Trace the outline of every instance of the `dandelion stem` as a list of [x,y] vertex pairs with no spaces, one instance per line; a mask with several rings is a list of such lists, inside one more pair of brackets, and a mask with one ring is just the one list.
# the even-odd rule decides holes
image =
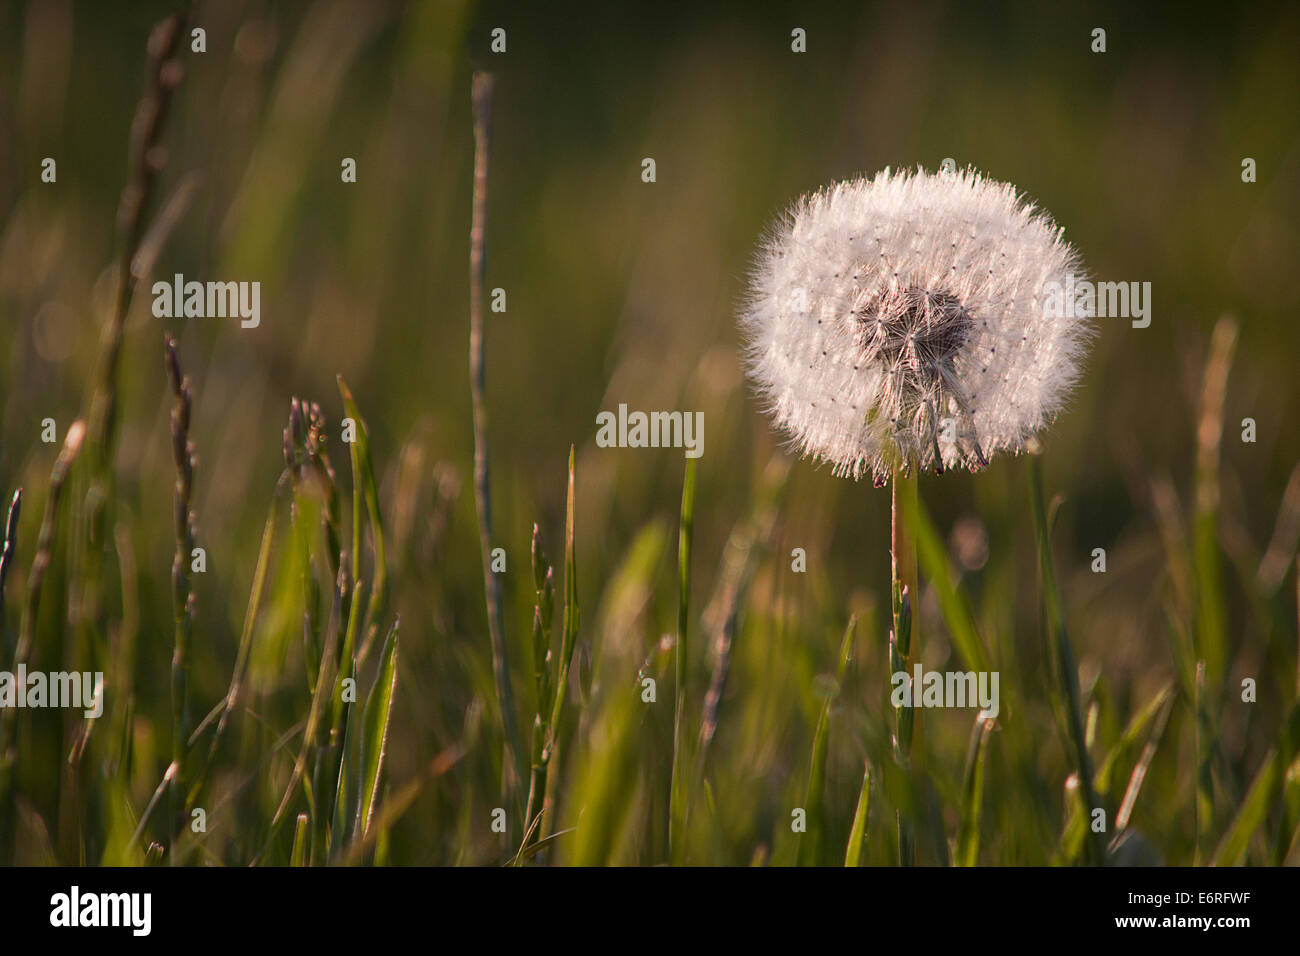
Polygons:
[[[919,633],[913,608],[917,593],[917,560],[914,540],[903,517],[909,508],[914,512],[917,498],[917,468],[905,466],[894,468],[892,487],[891,532],[891,597],[893,612],[893,629],[890,642],[891,672],[911,673],[913,661],[920,657]],[[895,757],[913,783],[920,756],[918,743],[916,708],[912,706],[896,707]],[[900,810],[898,821],[899,865],[910,866],[915,862],[914,831],[911,822],[904,820]],[[919,693],[919,688],[913,687],[913,694]]]

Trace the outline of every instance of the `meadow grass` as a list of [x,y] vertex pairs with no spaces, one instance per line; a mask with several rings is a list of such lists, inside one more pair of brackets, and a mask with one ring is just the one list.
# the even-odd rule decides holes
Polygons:
[[[483,24],[429,7],[383,14],[319,7],[276,23],[225,23],[234,72],[184,54],[183,21],[162,25],[130,74],[134,102],[112,267],[104,272],[109,184],[64,199],[7,187],[0,265],[6,371],[0,477],[10,504],[0,559],[0,669],[103,670],[105,712],[0,709],[0,862],[7,864],[361,865],[718,864],[744,865],[1293,864],[1300,861],[1300,715],[1295,558],[1300,516],[1298,450],[1282,424],[1298,410],[1288,367],[1297,340],[1268,301],[1243,301],[1239,320],[1195,312],[1182,339],[1107,328],[1077,402],[1029,461],[997,460],[980,478],[908,476],[889,495],[790,460],[745,394],[731,323],[737,280],[763,221],[813,168],[723,81],[757,46],[683,60],[645,127],[603,108],[603,141],[589,141],[583,76],[548,66],[576,100],[550,119],[574,141],[556,145],[519,73],[471,77],[454,44]],[[196,263],[218,276],[263,276],[287,318],[243,342],[235,329],[174,320],[161,365],[147,294],[152,263],[163,276]],[[698,462],[668,450],[596,448],[593,413],[628,396],[705,412],[710,445]],[[1001,673],[1000,715],[892,707],[890,673],[913,665]],[[1222,252],[1212,229],[1190,223],[1201,242],[1142,265],[1197,300],[1227,304],[1235,291],[1193,264]],[[1034,184],[1063,195],[1063,217],[1102,245],[1104,215],[1086,212],[1086,160]],[[213,121],[231,137],[219,142],[194,118],[227,82],[231,103],[260,102],[266,124],[234,111]],[[805,109],[784,75],[754,79],[787,124]],[[336,199],[338,151],[361,153],[356,193]],[[649,149],[662,161],[652,202],[629,172]],[[1026,104],[1046,125],[1062,124],[1050,89]],[[1236,421],[1249,414],[1273,437],[1239,444]],[[923,122],[908,133],[927,157],[944,139]],[[209,153],[219,157],[195,200],[189,170]],[[67,352],[45,339],[73,301]],[[376,36],[400,83],[374,82]],[[495,286],[511,295],[503,315],[484,308]],[[59,426],[55,444],[36,438],[46,414]],[[316,151],[328,155],[325,173],[301,172]],[[1212,201],[1210,173],[1184,173]],[[1107,572],[1091,571],[1095,546],[1107,547]],[[990,137],[989,161],[1018,162]],[[984,80],[951,107],[970,110]]]

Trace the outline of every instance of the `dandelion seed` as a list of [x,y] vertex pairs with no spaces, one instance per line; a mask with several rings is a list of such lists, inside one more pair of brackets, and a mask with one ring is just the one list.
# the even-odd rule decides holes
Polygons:
[[[801,454],[832,464],[836,475],[860,478],[870,474],[880,486],[896,471],[964,466],[976,471],[1001,451],[1015,454],[1064,407],[1092,333],[1087,320],[1050,314],[1040,290],[1080,273],[1079,259],[1049,215],[1019,196],[1014,186],[988,179],[972,170],[944,175],[885,170],[872,178],[839,183],[797,200],[761,248],[741,322],[747,341],[747,367],[768,410]],[[865,229],[872,234],[871,254],[857,241]]]

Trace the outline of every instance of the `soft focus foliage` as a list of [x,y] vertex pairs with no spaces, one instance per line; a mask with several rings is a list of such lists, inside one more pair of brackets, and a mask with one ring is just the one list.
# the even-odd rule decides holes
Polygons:
[[[523,842],[521,796],[502,800],[502,750],[475,527],[467,350],[472,68],[497,73],[486,287],[506,289],[508,311],[486,315],[495,535],[507,553],[506,624],[520,727],[533,725],[531,531],[536,520],[562,585],[567,452],[576,444],[577,649],[552,785],[559,836],[531,860],[658,863],[667,860],[681,451],[595,447],[595,414],[618,407],[702,410],[707,434],[695,498],[687,727],[699,728],[717,643],[730,634],[730,667],[683,837],[690,862],[842,862],[868,763],[872,770],[862,863],[893,863],[895,812],[915,812],[918,862],[962,861],[1036,863],[1077,858],[1068,750],[1042,628],[1024,463],[1005,455],[979,475],[922,476],[921,593],[915,603],[926,669],[968,669],[976,633],[1002,678],[999,726],[972,749],[973,711],[924,712],[918,742],[932,787],[913,796],[889,758],[889,495],[798,461],[783,484],[780,441],[745,382],[737,322],[756,239],[795,195],[877,169],[973,165],[1050,208],[1097,278],[1153,283],[1152,326],[1103,321],[1068,410],[1046,435],[1043,459],[1059,582],[1111,836],[1134,768],[1150,760],[1130,814],[1129,857],[1208,861],[1226,833],[1231,857],[1262,863],[1286,857],[1298,802],[1281,729],[1296,704],[1300,427],[1296,262],[1300,260],[1300,71],[1295,4],[1261,5],[1240,16],[1149,12],[1134,4],[1043,8],[921,2],[799,7],[539,4],[198,2],[208,52],[189,54],[164,135],[168,158],[154,207],[178,216],[153,276],[262,282],[261,323],[154,319],[144,282],[125,324],[109,521],[101,532],[100,629],[73,634],[71,542],[90,530],[62,523],[43,593],[31,667],[104,669],[108,707],[82,754],[77,788],[65,770],[80,724],[54,711],[24,714],[17,737],[18,862],[142,861],[148,841],[166,842],[164,813],[129,841],[172,757],[172,398],[162,360],[164,330],[175,335],[192,390],[194,540],[207,551],[207,572],[195,575],[189,694],[195,723],[224,697],[234,670],[269,508],[279,508],[239,704],[210,769],[207,832],[191,845],[189,861],[243,865],[270,843],[272,860],[289,861],[300,795],[272,840],[271,820],[291,780],[312,701],[313,637],[304,635],[305,580],[328,608],[333,569],[288,530],[282,440],[292,395],[319,402],[341,500],[340,536],[352,548],[350,455],[339,443],[341,373],[366,421],[387,548],[387,621],[402,617],[391,720],[349,718],[387,731],[369,858],[395,863],[500,864]],[[55,418],[60,442],[85,405],[115,287],[113,220],[128,167],[126,138],[145,79],[144,38],[170,5],[39,2],[0,5],[0,492],[25,487],[14,565],[6,584],[0,669],[10,661],[58,446],[41,443],[41,419]],[[818,848],[802,848],[790,812],[819,792]],[[1271,766],[1249,827],[1231,828],[1259,769]],[[359,686],[375,685],[387,630],[372,641]],[[823,784],[809,786],[815,736],[825,711]],[[833,680],[849,614],[858,614],[841,682]],[[75,468],[62,502],[65,519],[87,491]],[[297,506],[304,521],[329,503],[305,490]],[[643,703],[638,672],[658,680],[657,703]],[[1090,30],[1107,27],[1109,52],[1090,53]],[[807,29],[808,53],[790,52],[792,27]],[[488,50],[495,26],[507,28],[507,53]],[[57,158],[57,184],[39,180],[45,156]],[[1242,158],[1258,161],[1258,183],[1241,182]],[[357,183],[340,181],[343,158],[357,159]],[[1245,677],[1258,682],[1257,702],[1240,702]],[[508,833],[491,830],[495,807],[507,809]],[[962,800],[982,780],[982,814]],[[641,181],[643,158],[656,159],[657,182]],[[1258,423],[1255,443],[1240,441],[1245,417]]]

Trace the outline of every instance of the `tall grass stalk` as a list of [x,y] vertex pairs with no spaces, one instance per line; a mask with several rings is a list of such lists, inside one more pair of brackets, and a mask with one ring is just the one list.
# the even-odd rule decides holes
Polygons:
[[[175,551],[172,571],[174,644],[171,668],[173,717],[172,736],[172,761],[177,769],[169,784],[171,815],[168,833],[170,840],[182,824],[187,808],[184,801],[187,785],[185,758],[189,733],[190,642],[195,610],[195,597],[190,585],[189,570],[195,545],[195,516],[192,510],[194,467],[194,447],[189,438],[192,398],[191,381],[182,374],[174,338],[168,335],[165,341],[165,365],[174,404],[171,414],[172,454],[176,470],[174,518]],[[175,852],[168,852],[169,863],[175,864]]]
[[352,578],[357,581],[361,574],[361,555],[363,544],[363,517],[368,517],[373,560],[371,571],[370,595],[360,633],[365,636],[365,642],[358,651],[358,667],[363,666],[378,629],[378,619],[387,607],[388,579],[386,538],[379,503],[379,493],[372,456],[369,428],[343,376],[338,375],[337,382],[345,413],[356,425],[355,441],[349,444],[353,481],[353,523]]
[[541,837],[541,817],[547,786],[549,753],[547,745],[551,729],[551,705],[554,692],[554,657],[551,651],[552,627],[554,612],[554,575],[543,549],[540,527],[535,524],[530,552],[534,583],[535,601],[532,631],[532,648],[535,696],[537,705],[533,726],[530,756],[530,776],[525,817],[525,829],[521,852]]
[[1196,497],[1193,534],[1197,597],[1196,652],[1205,665],[1205,687],[1214,702],[1218,700],[1225,680],[1229,654],[1221,574],[1221,547],[1219,539],[1219,465],[1227,384],[1237,340],[1237,323],[1225,315],[1215,324],[1205,371],[1197,430]]
[[581,619],[581,610],[579,605],[576,563],[576,493],[575,448],[571,444],[568,459],[568,478],[566,502],[565,541],[565,602],[563,616],[560,653],[553,682],[553,700],[541,760],[542,766],[547,769],[547,777],[538,783],[543,802],[538,812],[542,817],[542,823],[538,831],[544,841],[550,833],[554,815],[554,806],[557,775],[554,768],[556,755],[563,729],[562,723],[569,684],[569,677]]
[[117,381],[125,324],[139,276],[135,259],[144,235],[150,203],[168,153],[160,147],[173,96],[185,73],[178,58],[185,35],[186,14],[176,13],[156,24],[147,42],[147,85],[131,127],[128,166],[130,178],[122,193],[117,212],[118,243],[117,286],[112,311],[104,327],[101,358],[88,417],[90,463],[97,473],[108,467],[115,432],[117,397]]
[[501,579],[491,570],[492,524],[489,469],[483,300],[485,257],[485,229],[490,151],[490,136],[494,79],[490,73],[476,72],[472,84],[475,150],[470,257],[470,334],[469,357],[475,453],[474,458],[474,479],[486,604],[494,672],[505,743],[503,791],[513,794],[523,777],[521,763],[523,752],[516,720],[505,636]]
[[[147,41],[146,86],[133,118],[128,144],[128,180],[122,191],[116,214],[118,252],[115,293],[110,313],[102,329],[101,350],[85,415],[87,460],[76,483],[71,519],[72,541],[68,562],[68,618],[74,627],[64,659],[75,667],[88,658],[97,643],[99,655],[108,653],[102,642],[108,628],[102,617],[102,600],[106,588],[104,564],[111,537],[111,504],[114,498],[112,466],[117,435],[118,382],[125,329],[137,284],[164,242],[162,235],[150,243],[151,249],[141,257],[152,200],[168,155],[162,141],[174,95],[185,74],[181,59],[185,37],[186,13],[176,13],[157,23]],[[80,852],[80,818],[84,809],[79,799],[81,764],[78,759],[65,764],[65,791],[74,797],[61,803],[60,842],[67,857]]]
[[[371,703],[367,701],[360,754],[355,753],[353,732],[355,721],[354,697],[344,693],[348,682],[355,686],[376,626],[374,619],[383,600],[386,572],[383,528],[370,453],[369,428],[341,374],[336,379],[346,416],[352,423],[355,435],[348,445],[352,480],[352,544],[347,572],[351,585],[344,604],[347,622],[331,699],[331,722],[320,759],[318,780],[322,806],[316,815],[311,858],[314,864],[342,851],[346,834],[368,826],[379,777],[363,779],[362,774],[378,773],[379,765],[371,766],[366,759],[367,748],[381,760],[386,748],[388,715],[392,697],[391,685],[376,720],[381,721],[377,730],[370,725]],[[361,596],[364,589],[361,555],[364,544],[364,520],[368,515],[371,529],[373,585],[362,621]],[[384,649],[379,678],[371,697],[396,680],[396,623]]]
[[[178,12],[156,24],[148,39],[145,90],[135,112],[129,137],[128,180],[121,194],[116,217],[117,246],[116,287],[108,316],[102,327],[101,350],[86,401],[85,422],[86,461],[74,481],[70,526],[70,545],[66,564],[67,618],[71,626],[62,652],[65,666],[80,667],[91,658],[110,655],[105,639],[110,627],[103,617],[103,599],[108,587],[104,566],[112,538],[113,462],[117,433],[118,382],[125,328],[138,281],[164,240],[160,237],[145,257],[140,256],[153,195],[168,154],[161,142],[173,96],[185,73],[180,60],[186,16]],[[59,854],[65,861],[81,861],[84,850],[82,826],[88,807],[82,781],[82,758],[96,721],[80,723],[70,718],[64,723],[64,745],[70,759],[62,763],[57,831]]]

